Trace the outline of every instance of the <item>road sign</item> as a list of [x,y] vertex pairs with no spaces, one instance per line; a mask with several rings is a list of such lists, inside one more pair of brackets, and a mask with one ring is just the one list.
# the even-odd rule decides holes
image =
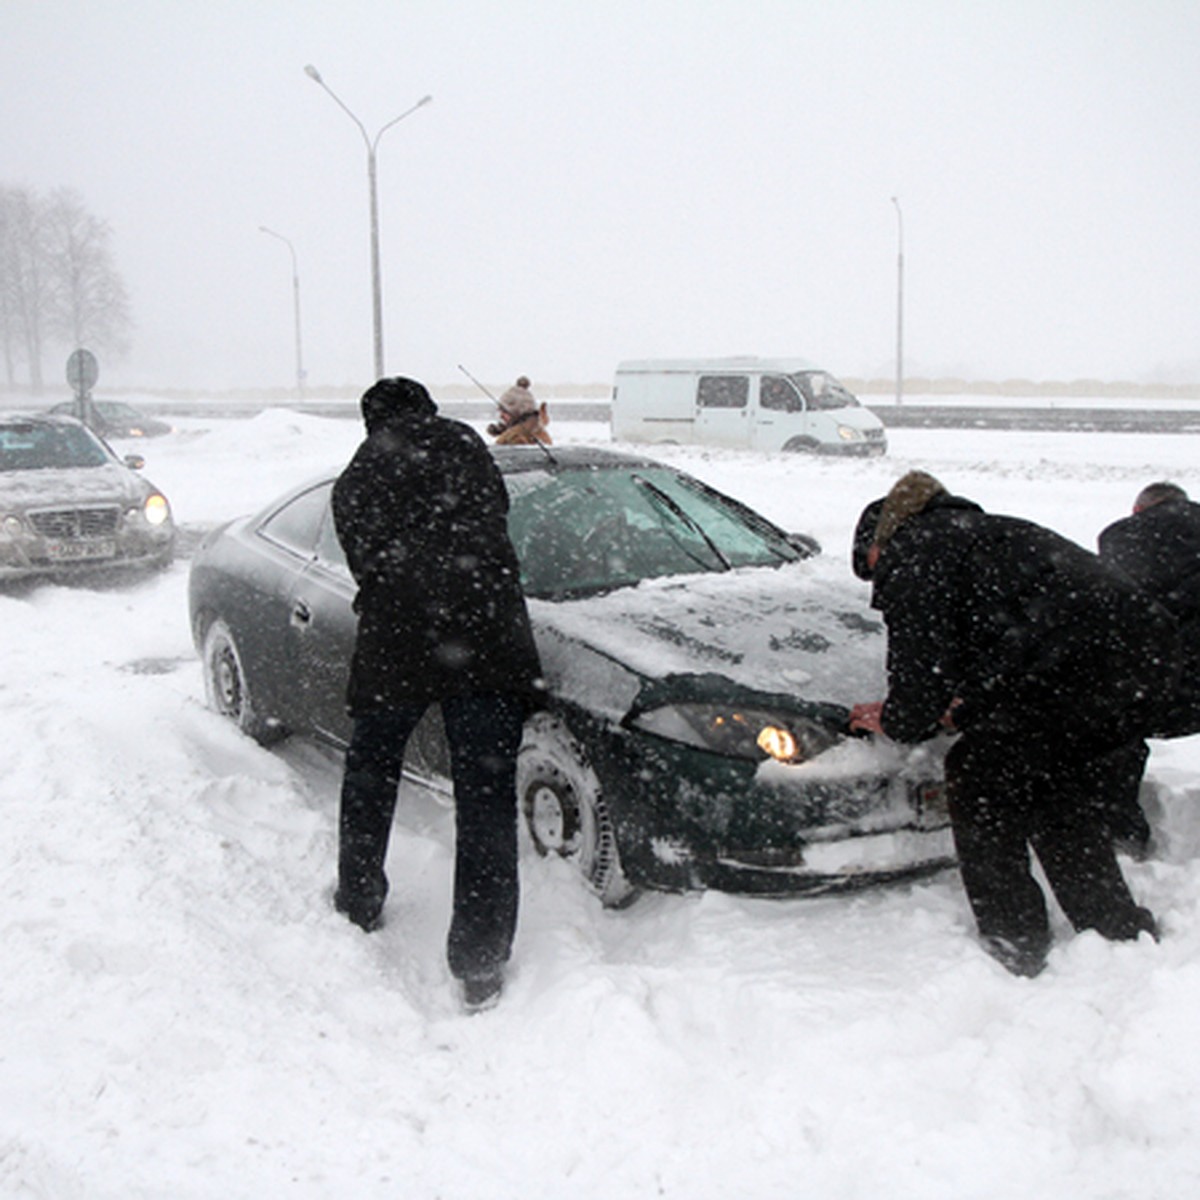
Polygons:
[[99,372],[98,362],[94,354],[88,350],[80,348],[74,351],[67,360],[66,371],[67,381],[76,392],[90,391],[97,381]]

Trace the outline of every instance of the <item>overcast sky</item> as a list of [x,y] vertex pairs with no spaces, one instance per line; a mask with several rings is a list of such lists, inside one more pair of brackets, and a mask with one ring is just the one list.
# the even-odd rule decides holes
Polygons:
[[291,255],[262,225],[290,238],[299,260],[304,360],[310,383],[365,385],[373,374],[366,144],[350,119],[303,70],[310,62],[372,134],[428,93],[434,100],[385,132],[378,149],[386,372],[460,383],[459,363],[487,381],[606,382],[622,357],[785,353],[815,359],[841,376],[888,376],[895,370],[899,197],[905,248],[904,342],[906,373],[1003,377],[1197,380],[1200,370],[1200,5],[1196,0],[630,0],[0,0],[0,183],[43,190],[70,185],[110,225],[138,327],[124,362],[101,360],[102,385],[287,385],[295,379]]

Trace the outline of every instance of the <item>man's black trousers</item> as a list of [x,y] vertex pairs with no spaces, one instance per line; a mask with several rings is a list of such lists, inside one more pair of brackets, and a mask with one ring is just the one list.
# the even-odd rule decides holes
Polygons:
[[947,793],[962,879],[981,935],[1031,947],[1048,948],[1050,935],[1045,899],[1030,870],[1029,849],[1033,849],[1065,915],[1077,930],[1092,929],[1113,940],[1135,939],[1141,931],[1156,932],[1153,914],[1135,903],[1116,859],[1110,825],[1111,810],[1123,803],[1134,773],[1139,779],[1146,749],[1140,741],[1122,743],[1112,748],[1077,743],[1065,735],[1051,737],[1027,730],[1019,735],[966,731],[951,749],[946,760]]
[[[508,961],[516,927],[519,893],[517,856],[516,760],[522,734],[524,706],[517,696],[506,693],[485,693],[443,699],[440,703],[450,754],[455,803],[456,837],[453,913],[446,951],[451,972],[458,978],[490,974]],[[414,704],[358,715],[346,756],[339,823],[338,907],[359,924],[369,927],[377,920],[389,888],[384,868],[406,743],[429,705]]]

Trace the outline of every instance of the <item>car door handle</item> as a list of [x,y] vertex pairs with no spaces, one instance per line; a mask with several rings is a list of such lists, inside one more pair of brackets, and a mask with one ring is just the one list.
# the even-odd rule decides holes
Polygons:
[[295,601],[289,620],[292,627],[299,629],[307,629],[312,621],[312,613],[307,603],[303,599]]

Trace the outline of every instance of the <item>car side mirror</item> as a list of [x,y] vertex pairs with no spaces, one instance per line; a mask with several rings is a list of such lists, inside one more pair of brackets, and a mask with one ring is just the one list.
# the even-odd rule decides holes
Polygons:
[[139,470],[145,467],[145,459],[141,455],[133,454],[126,454],[123,460],[126,466],[134,470]]

